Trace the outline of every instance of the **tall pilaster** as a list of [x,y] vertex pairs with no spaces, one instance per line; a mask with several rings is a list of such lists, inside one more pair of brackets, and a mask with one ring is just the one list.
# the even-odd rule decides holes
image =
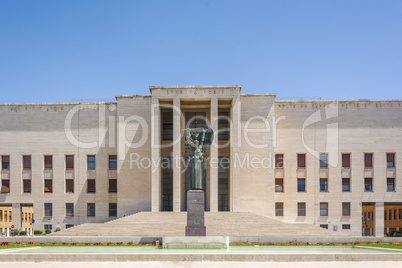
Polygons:
[[160,117],[160,110],[159,99],[153,96],[152,100],[151,123],[152,127],[151,136],[152,164],[152,211],[156,212],[160,211],[161,205],[161,168],[158,163],[160,163],[161,151],[160,145],[161,141],[160,132],[161,134],[160,126],[161,128]]
[[235,212],[240,211],[240,202],[239,198],[240,192],[240,172],[239,167],[236,163],[236,160],[239,156],[239,150],[241,139],[241,128],[240,105],[240,95],[236,95],[238,96],[233,97],[232,102],[231,117],[232,121],[230,131],[231,161],[230,170],[231,168],[230,177],[231,178],[230,185],[231,190],[230,195],[231,204],[230,211]]
[[14,226],[13,230],[14,229],[20,229],[22,227],[21,218],[21,205],[18,203],[13,203],[12,206],[12,223]]
[[218,129],[218,101],[217,97],[211,97],[210,118],[210,126],[214,133],[214,139],[213,143],[210,147],[210,212],[214,212],[218,211],[218,137],[217,133]]
[[173,162],[172,160],[173,166],[173,211],[179,212],[181,208],[181,115],[180,98],[174,98],[173,101]]
[[375,236],[378,237],[384,237],[384,202],[376,202],[375,205],[374,213],[375,221]]

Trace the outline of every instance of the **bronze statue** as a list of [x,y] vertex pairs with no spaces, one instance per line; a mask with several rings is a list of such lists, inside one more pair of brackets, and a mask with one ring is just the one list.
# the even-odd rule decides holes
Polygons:
[[202,154],[202,150],[208,147],[212,144],[213,138],[213,131],[210,127],[206,126],[202,126],[197,128],[187,129],[185,131],[186,138],[190,146],[190,150],[189,154],[190,160],[190,190],[202,190],[202,166],[204,158]]

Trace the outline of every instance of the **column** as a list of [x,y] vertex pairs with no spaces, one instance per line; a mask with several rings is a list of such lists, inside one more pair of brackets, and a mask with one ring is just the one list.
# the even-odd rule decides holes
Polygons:
[[373,234],[377,237],[384,237],[384,202],[376,202],[375,205],[374,213],[375,221],[375,234]]
[[174,98],[173,101],[173,163],[173,211],[180,212],[181,208],[181,117],[180,98]]
[[210,116],[210,126],[214,132],[214,139],[213,143],[210,148],[210,212],[218,212],[218,137],[217,133],[218,129],[218,119],[217,121],[218,113],[218,101],[217,97],[211,97]]
[[155,97],[152,98],[151,119],[151,138],[152,164],[152,171],[153,169],[151,186],[152,188],[152,211],[156,212],[160,211],[161,205],[161,168],[159,164],[161,155],[160,143],[161,139],[160,134],[161,133],[160,126],[160,114],[159,99]]
[[235,164],[236,158],[239,157],[239,148],[241,144],[241,129],[240,106],[240,96],[238,95],[232,98],[232,104],[231,117],[232,121],[230,131],[230,141],[231,151],[230,156],[231,154],[230,162],[231,160],[230,169],[230,179],[231,177],[230,186],[230,197],[231,203],[230,211],[235,212],[240,211],[240,203],[239,199],[240,189],[240,173],[239,166]]

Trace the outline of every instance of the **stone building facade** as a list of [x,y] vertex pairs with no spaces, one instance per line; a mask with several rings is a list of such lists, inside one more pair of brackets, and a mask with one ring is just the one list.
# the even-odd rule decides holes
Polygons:
[[216,132],[213,145],[205,150],[204,183],[206,211],[248,211],[291,223],[308,223],[356,236],[367,235],[381,236],[398,234],[402,224],[402,185],[398,169],[402,164],[399,156],[402,152],[402,100],[335,100],[293,101],[275,100],[277,94],[241,94],[241,86],[163,86],[150,88],[150,95],[132,95],[116,96],[116,102],[77,103],[0,104],[0,155],[1,159],[0,230],[8,235],[12,226],[17,229],[26,228],[31,234],[34,229],[63,229],[84,223],[104,222],[141,211],[186,211],[186,192],[189,186],[188,159],[188,146],[183,135],[185,128],[208,125]]

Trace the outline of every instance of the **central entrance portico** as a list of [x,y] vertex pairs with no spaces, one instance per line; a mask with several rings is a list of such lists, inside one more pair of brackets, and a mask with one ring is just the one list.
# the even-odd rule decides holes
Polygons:
[[[186,211],[186,192],[189,188],[188,157],[188,146],[185,141],[183,129],[200,125],[208,125],[217,134],[214,143],[204,152],[205,158],[205,164],[203,170],[203,189],[205,193],[205,211],[239,211],[239,169],[230,164],[232,157],[238,150],[239,124],[239,111],[241,86],[180,86],[170,87],[163,87],[150,87],[152,102],[152,157],[153,161],[152,186],[152,211]],[[160,167],[156,164],[161,163]]]

